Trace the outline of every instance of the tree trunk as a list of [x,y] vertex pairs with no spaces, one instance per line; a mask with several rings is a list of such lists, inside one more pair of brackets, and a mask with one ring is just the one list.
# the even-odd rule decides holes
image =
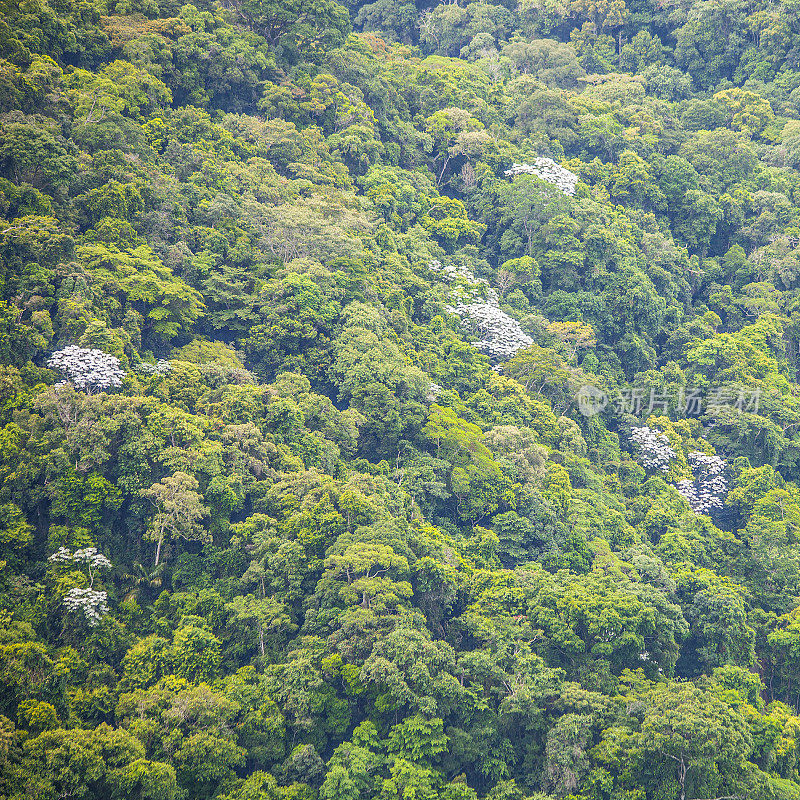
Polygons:
[[685,800],[685,784],[687,769],[687,767],[684,761],[683,755],[681,755],[679,769],[680,798],[680,800]]

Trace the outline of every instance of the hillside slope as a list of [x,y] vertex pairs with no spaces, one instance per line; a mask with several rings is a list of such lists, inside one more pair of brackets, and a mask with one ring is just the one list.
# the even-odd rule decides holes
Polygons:
[[705,0],[681,2],[447,3],[428,8],[391,0],[344,7],[330,0],[250,0],[179,5],[168,0],[26,0],[1,7],[0,54],[0,800],[548,800],[799,799],[800,783],[800,23],[794,5]]

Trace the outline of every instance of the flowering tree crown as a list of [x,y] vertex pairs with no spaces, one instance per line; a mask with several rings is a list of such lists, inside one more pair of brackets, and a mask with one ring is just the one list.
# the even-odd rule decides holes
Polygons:
[[50,368],[61,372],[67,381],[71,383],[78,389],[85,390],[104,390],[121,386],[125,373],[121,368],[119,359],[99,349],[88,349],[79,347],[75,345],[69,345],[53,353],[48,360],[47,364]]

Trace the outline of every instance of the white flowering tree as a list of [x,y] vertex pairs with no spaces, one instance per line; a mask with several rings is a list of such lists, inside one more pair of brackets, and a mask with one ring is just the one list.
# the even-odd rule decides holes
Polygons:
[[50,355],[47,363],[48,367],[61,373],[67,382],[71,383],[74,387],[90,394],[94,390],[101,391],[121,386],[125,373],[121,368],[119,359],[99,349],[85,349],[72,344]]
[[79,549],[74,552],[65,547],[62,547],[50,556],[49,561],[56,563],[69,563],[82,565],[86,567],[90,587],[93,585],[94,575],[102,569],[107,569],[113,567],[109,559],[94,547],[88,547]]
[[112,567],[111,561],[94,547],[87,547],[72,551],[65,547],[61,547],[49,557],[49,562],[65,564],[77,565],[86,569],[89,586],[85,588],[73,587],[64,597],[63,604],[69,612],[80,612],[92,627],[98,625],[103,615],[109,613],[107,592],[93,589],[93,582],[96,574],[103,569],[108,569]]
[[562,167],[550,158],[542,157],[537,157],[533,165],[525,163],[519,164],[515,163],[510,169],[504,172],[505,176],[513,178],[523,174],[532,174],[553,185],[566,195],[574,195],[579,178],[576,174]]
[[136,366],[136,370],[141,373],[148,376],[161,375],[165,375],[170,373],[172,369],[171,363],[165,359],[160,359],[154,364],[146,362],[142,362]]
[[726,476],[727,464],[721,457],[714,455],[708,455],[699,451],[695,451],[687,455],[687,460],[692,470],[693,479],[685,479],[678,482],[677,487],[680,494],[685,498],[695,514],[711,514],[722,509],[728,490],[728,484]]
[[80,612],[85,618],[91,627],[97,626],[105,614],[109,613],[106,591],[96,591],[90,588],[79,588],[75,587],[68,592],[63,601],[65,608],[71,612]]
[[[694,513],[698,515],[705,514],[709,515],[722,510],[728,491],[728,482],[726,476],[728,466],[724,459],[716,455],[709,455],[700,451],[693,451],[687,455],[687,462],[692,471],[692,477],[680,480],[675,484],[678,491],[687,502]],[[646,468],[664,472],[669,470],[670,462],[678,457],[665,434],[648,426],[631,428],[631,440],[637,446],[639,463]]]
[[477,330],[480,338],[471,343],[479,351],[489,356],[492,361],[496,363],[510,359],[519,351],[533,344],[533,339],[525,333],[518,322],[496,305],[486,302],[466,305],[460,304],[451,310],[462,318],[468,318]]
[[480,337],[470,343],[477,349],[488,356],[496,365],[509,359],[533,343],[533,339],[525,333],[518,321],[501,309],[499,303],[499,294],[483,279],[478,277],[462,266],[443,265],[438,261],[432,261],[429,265],[433,271],[441,273],[452,286],[451,296],[455,303],[447,306],[448,311],[467,321]]
[[664,433],[646,426],[631,428],[631,440],[638,447],[639,462],[644,468],[665,472],[669,470],[670,461],[676,458],[675,450],[671,446],[668,438]]

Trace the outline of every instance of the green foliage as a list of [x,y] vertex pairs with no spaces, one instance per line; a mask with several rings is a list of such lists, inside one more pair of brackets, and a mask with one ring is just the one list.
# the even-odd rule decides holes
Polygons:
[[[800,332],[799,34],[790,5],[602,2],[437,3],[250,0],[192,5],[156,0],[4,3],[0,36],[0,797],[184,800],[673,800],[800,797],[800,414],[797,355]],[[49,356],[71,344],[117,357],[125,379],[114,390],[85,392],[47,369]],[[486,344],[505,313],[529,337],[506,359]],[[550,157],[579,178],[571,195],[523,166]],[[644,424],[663,435],[665,464],[644,459],[630,432]],[[723,458],[723,486],[703,484],[698,455]],[[596,386],[601,407],[586,415],[585,386]]]

